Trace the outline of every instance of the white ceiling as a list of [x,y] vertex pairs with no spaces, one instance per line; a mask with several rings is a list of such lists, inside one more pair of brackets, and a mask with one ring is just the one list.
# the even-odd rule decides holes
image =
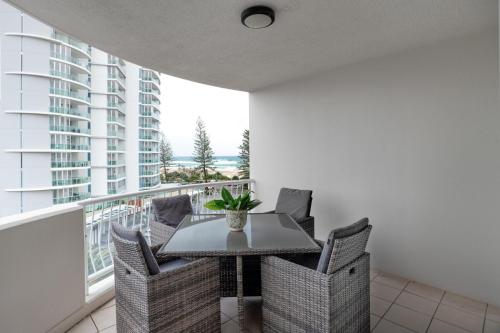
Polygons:
[[[450,38],[473,33],[497,25],[497,0],[267,0],[261,1],[225,0],[8,0],[13,4],[30,14],[97,47],[128,60],[174,76],[222,87],[250,91],[309,74]],[[240,22],[240,14],[243,9],[254,4],[267,4],[276,10],[276,22],[267,29],[253,30],[243,27]]]

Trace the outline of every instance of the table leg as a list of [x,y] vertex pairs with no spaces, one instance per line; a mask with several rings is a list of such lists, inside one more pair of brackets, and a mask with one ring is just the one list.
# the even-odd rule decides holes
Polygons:
[[244,315],[244,305],[243,282],[243,273],[242,256],[236,256],[237,281],[237,291],[238,311],[239,327],[241,332],[245,331],[244,330],[245,325],[244,320],[245,322]]

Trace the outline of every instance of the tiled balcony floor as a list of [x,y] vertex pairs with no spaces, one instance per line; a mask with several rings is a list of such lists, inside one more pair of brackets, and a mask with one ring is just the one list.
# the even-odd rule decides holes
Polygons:
[[[500,308],[470,299],[448,292],[395,276],[372,270],[371,275],[371,322],[372,332],[379,333],[406,333],[417,332],[440,333],[500,333]],[[69,332],[76,333],[116,332],[115,319],[115,304],[113,299],[73,327]],[[236,298],[223,298],[221,302],[222,333],[238,332]],[[260,297],[246,298],[246,323],[248,327],[248,333],[261,332]]]

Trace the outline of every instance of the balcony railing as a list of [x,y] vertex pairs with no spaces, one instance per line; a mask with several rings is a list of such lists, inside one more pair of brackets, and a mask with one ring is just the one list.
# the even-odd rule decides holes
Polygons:
[[90,134],[90,129],[86,128],[82,128],[77,126],[54,125],[50,125],[50,131],[66,132],[84,134]]
[[79,41],[64,34],[58,32],[54,32],[53,34],[52,32],[52,38],[63,42],[73,46],[77,48],[87,55],[89,54],[89,48],[88,44]]
[[90,118],[90,113],[87,111],[82,111],[76,108],[72,108],[58,107],[52,106],[50,107],[49,108],[49,112],[62,114],[73,115],[91,119]]
[[116,137],[122,139],[126,138],[125,137],[125,133],[121,131],[112,130],[108,130],[107,132],[107,136],[112,137]]
[[108,151],[123,151],[126,149],[122,146],[114,145],[108,145],[107,148]]
[[89,150],[90,148],[90,146],[85,144],[53,144],[55,143],[51,144],[51,149],[64,150],[83,150],[81,151]]
[[55,161],[51,162],[51,167],[54,168],[73,168],[84,167],[88,167],[90,166],[90,162],[88,161]]
[[119,110],[120,112],[125,113],[125,112],[122,106],[124,104],[122,103],[108,102],[107,104],[108,108],[114,108]]
[[115,80],[116,80],[121,83],[122,86],[125,86],[125,77],[122,76],[117,73],[108,73],[108,79]]
[[161,198],[184,194],[190,195],[194,214],[202,214],[215,213],[204,208],[204,204],[210,200],[220,198],[220,190],[224,187],[228,188],[234,195],[238,195],[246,191],[250,191],[254,183],[250,180],[219,182],[180,186],[169,188],[161,188],[132,193],[108,196],[104,198],[94,199],[79,203],[85,208],[85,215],[87,251],[87,285],[90,286],[113,274],[111,227],[111,223],[118,223],[132,229],[141,230],[148,240],[150,235],[149,223],[153,216],[151,201],[156,198]]
[[67,179],[53,179],[52,184],[54,186],[60,186],[73,185],[89,183],[90,181],[90,177],[84,176],[80,177],[75,177]]
[[90,198],[90,193],[76,193],[72,195],[64,197],[57,197],[53,198],[53,204],[61,204],[79,201],[84,200]]
[[109,116],[107,118],[108,123],[109,122],[114,122],[118,123],[122,125],[125,125],[125,117]]
[[51,53],[51,57],[68,62],[84,68],[88,70],[90,70],[90,63],[87,61],[80,58],[78,58],[67,55],[53,51]]
[[50,93],[52,94],[70,97],[85,101],[85,102],[90,103],[90,98],[87,96],[71,91],[62,89],[50,88]]
[[50,70],[50,75],[66,79],[71,80],[77,82],[86,86],[89,86],[90,84],[88,77],[86,78],[81,78],[80,76],[73,74],[65,72],[53,70]]

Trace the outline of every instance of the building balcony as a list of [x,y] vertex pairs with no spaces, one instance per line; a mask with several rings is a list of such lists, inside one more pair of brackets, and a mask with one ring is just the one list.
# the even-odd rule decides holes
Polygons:
[[122,139],[125,139],[125,133],[123,131],[109,130],[107,132],[107,136],[110,137]]
[[82,151],[86,151],[90,150],[90,146],[86,144],[70,144],[56,143],[52,143],[50,147],[55,150],[71,150]]
[[90,120],[90,112],[88,112],[88,110],[83,111],[77,108],[68,108],[51,106],[49,108],[49,112],[62,115],[71,115],[79,117],[84,118],[87,120]]
[[50,94],[62,97],[68,97],[76,101],[82,102],[88,105],[90,104],[90,99],[88,96],[81,93],[76,92],[68,90],[52,88],[50,88]]
[[90,193],[85,192],[83,193],[76,193],[70,196],[61,197],[57,197],[53,199],[53,201],[54,205],[60,204],[64,204],[69,203],[80,201],[90,198]]
[[79,177],[65,178],[57,179],[53,179],[52,181],[52,185],[55,186],[63,186],[70,185],[85,184],[90,183],[90,177],[85,176],[81,176]]
[[61,132],[71,133],[75,134],[79,134],[90,135],[90,129],[76,126],[56,125],[50,125],[49,129],[50,131]]
[[108,94],[115,95],[119,98],[124,102],[126,101],[125,91],[120,89],[114,88],[108,88]]
[[83,72],[88,73],[86,74],[91,74],[90,69],[90,62],[86,59],[79,58],[64,54],[52,51],[51,53],[51,57],[58,60],[61,60],[76,66]]
[[125,90],[126,84],[126,80],[124,76],[117,73],[108,73],[108,80],[116,80]]
[[76,84],[76,88],[78,88],[82,87],[85,89],[90,89],[90,82],[88,74],[80,75],[64,72],[53,70],[49,70],[49,74],[55,77],[60,78],[71,81],[71,83]]
[[71,46],[75,49],[79,51],[80,53],[88,58],[90,58],[90,52],[89,45],[69,36],[62,33],[56,31],[52,33],[51,38],[56,39],[54,40],[60,41]]
[[52,162],[51,163],[51,168],[86,168],[90,167],[90,162],[88,161],[54,161]]

